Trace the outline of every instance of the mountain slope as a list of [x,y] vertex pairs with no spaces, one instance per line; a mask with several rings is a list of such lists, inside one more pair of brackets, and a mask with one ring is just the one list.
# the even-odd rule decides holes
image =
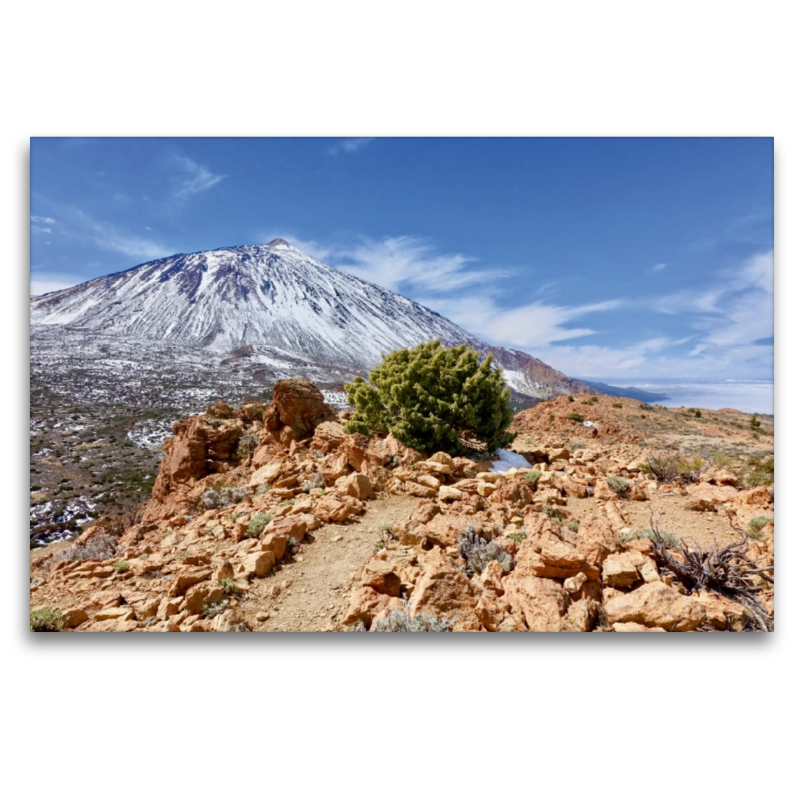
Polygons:
[[332,268],[292,247],[281,238],[262,246],[242,246],[168,257],[31,300],[32,340],[56,330],[92,339],[105,338],[132,345],[144,355],[169,345],[197,348],[224,358],[223,364],[245,358],[251,371],[261,368],[273,377],[290,377],[305,373],[308,378],[333,384],[374,367],[385,353],[437,338],[449,346],[465,343],[494,356],[504,368],[509,386],[522,395],[538,399],[587,389],[582,385],[525,353],[487,345],[437,313],[402,296]]

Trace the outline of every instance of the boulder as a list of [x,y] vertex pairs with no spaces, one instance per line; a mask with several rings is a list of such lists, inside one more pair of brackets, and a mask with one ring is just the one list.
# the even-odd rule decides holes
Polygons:
[[523,509],[529,505],[533,498],[533,492],[531,488],[531,484],[523,478],[516,478],[503,484],[491,495],[492,502],[513,507],[519,509]]
[[242,571],[246,577],[261,577],[267,574],[272,568],[276,561],[275,553],[270,550],[251,552],[244,559]]
[[324,456],[339,447],[346,437],[341,423],[337,421],[324,421],[317,424],[314,431],[314,436],[309,449],[320,451]]
[[337,492],[354,497],[360,500],[374,499],[375,495],[373,488],[367,476],[358,472],[355,472],[347,476],[341,477],[336,481],[335,485]]
[[75,628],[84,622],[89,618],[85,609],[81,607],[73,607],[63,612],[62,617],[63,626],[68,629]]
[[426,498],[435,497],[437,494],[437,490],[431,487],[422,485],[414,481],[406,481],[403,487],[405,492],[413,496]]
[[381,559],[373,558],[364,567],[362,573],[362,585],[369,587],[380,594],[388,595],[390,597],[399,597],[402,583],[401,577],[397,573],[391,563]]
[[731,486],[715,486],[705,483],[689,485],[686,490],[689,499],[686,505],[686,509],[701,511],[713,511],[719,506],[736,498],[737,490]]
[[628,594],[620,594],[607,600],[605,604],[605,611],[610,624],[633,622],[650,627],[660,627],[668,631],[690,631],[695,629],[706,621],[706,613],[702,604],[696,598],[683,596],[676,590],[661,582],[646,583]]
[[420,559],[421,574],[409,599],[408,611],[411,616],[424,612],[430,613],[442,619],[455,619],[454,630],[480,630],[480,623],[474,613],[480,594],[478,590],[465,574],[456,568],[439,547],[435,547]]
[[477,486],[477,493],[483,497],[487,497],[493,493],[496,489],[494,483],[482,480],[479,480]]
[[621,549],[621,543],[618,536],[613,531],[608,521],[604,519],[589,519],[580,526],[577,532],[577,539],[576,548],[581,556],[587,563],[597,567],[601,566],[608,555]]
[[632,622],[624,623],[617,622],[612,625],[612,630],[615,632],[666,632],[664,628],[658,627],[647,627],[647,626]]
[[553,580],[537,577],[518,567],[503,579],[503,586],[505,591],[504,598],[509,604],[512,611],[524,621],[527,630],[537,632],[571,630],[571,625],[567,618],[570,601],[569,596],[562,586]]
[[187,589],[196,584],[209,579],[211,576],[212,570],[206,567],[191,567],[183,569],[176,574],[169,588],[167,593],[169,597],[175,597],[183,595]]
[[186,593],[186,603],[185,608],[189,615],[196,615],[201,613],[206,603],[215,603],[221,601],[225,596],[224,590],[219,585],[215,586],[207,582],[205,583],[197,584],[189,589]]
[[336,422],[336,416],[332,409],[325,403],[323,395],[313,383],[304,379],[278,380],[274,385],[272,402],[264,414],[264,426],[274,435],[279,434],[283,428],[289,428],[294,440],[301,441],[314,435],[315,429],[322,422]]
[[363,502],[351,496],[343,496],[336,494],[329,494],[319,499],[314,507],[313,515],[325,523],[334,522],[343,522],[352,516],[363,510],[364,506]]
[[638,568],[645,563],[645,558],[642,554],[635,551],[629,551],[619,554],[610,554],[604,561],[602,566],[603,584],[617,588],[628,588],[641,579]]
[[451,502],[464,500],[465,495],[459,490],[450,486],[442,485],[438,491],[438,500],[445,502]]
[[340,621],[343,626],[352,626],[360,622],[369,628],[375,616],[388,605],[392,598],[388,595],[379,593],[368,586],[360,586],[352,593],[349,604]]
[[491,538],[493,530],[479,519],[468,515],[439,514],[432,519],[425,526],[425,536],[429,542],[442,548],[446,548],[457,544],[460,535],[470,524],[477,533],[485,538]]
[[744,607],[738,603],[718,595],[701,590],[692,596],[704,607],[708,623],[717,630],[742,631],[750,618],[748,613]]

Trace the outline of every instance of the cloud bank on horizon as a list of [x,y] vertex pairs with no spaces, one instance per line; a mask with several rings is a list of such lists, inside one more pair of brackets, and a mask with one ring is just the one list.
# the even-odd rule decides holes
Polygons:
[[[524,350],[574,377],[772,379],[773,356],[772,140],[415,140],[362,138],[347,139],[183,140],[32,140],[31,294],[45,293],[174,253],[261,242],[279,236],[326,263],[427,305],[488,342]],[[735,197],[728,188],[733,174],[742,188]]]

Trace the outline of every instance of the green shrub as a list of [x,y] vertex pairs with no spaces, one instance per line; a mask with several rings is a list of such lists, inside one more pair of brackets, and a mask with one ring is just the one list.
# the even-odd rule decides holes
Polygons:
[[581,414],[577,413],[570,413],[567,418],[574,421],[581,423],[584,422],[584,418]]
[[749,423],[752,430],[759,430],[761,427],[761,422],[757,419],[757,415],[754,413],[751,418]]
[[571,402],[575,402],[575,400],[574,396],[570,395],[568,395],[567,398],[568,402],[573,403]]
[[747,461],[744,477],[745,484],[750,487],[761,486],[771,486],[774,482],[774,456],[769,456],[762,459],[755,457],[749,457]]
[[113,566],[116,573],[121,574],[130,571],[130,566],[129,562],[125,561],[116,561]]
[[527,532],[525,527],[523,526],[519,532],[515,532],[504,534],[510,539],[516,543],[519,544],[527,538]]
[[772,522],[772,518],[765,516],[760,516],[750,520],[748,524],[748,534],[752,539],[759,540],[763,540],[764,536],[762,530],[768,523]]
[[214,603],[207,603],[203,605],[202,614],[203,618],[210,619],[222,613],[228,609],[230,603],[228,599],[224,599]]
[[250,520],[245,532],[245,538],[256,538],[262,534],[265,528],[273,519],[273,515],[260,513]]
[[444,451],[453,454],[471,453],[470,443],[477,443],[490,451],[509,445],[515,436],[507,430],[513,419],[509,391],[504,384],[502,370],[492,368],[493,360],[491,355],[481,362],[478,351],[464,345],[447,349],[437,340],[413,348],[397,350],[384,357],[382,363],[369,373],[369,383],[359,376],[345,386],[349,402],[355,410],[351,419],[344,425],[345,433],[392,434],[406,445],[424,452]]
[[625,479],[621,477],[613,475],[608,475],[606,478],[608,484],[613,491],[621,497],[627,497],[630,487],[630,483]]
[[537,470],[532,470],[525,473],[524,478],[528,482],[533,486],[537,484],[539,479],[541,478],[542,472]]
[[239,586],[236,581],[230,578],[221,578],[219,582],[222,588],[226,594],[231,595],[236,595],[241,593],[241,590]]
[[623,406],[623,404],[619,402],[613,402],[612,405],[613,408],[622,408]]
[[677,453],[666,451],[661,451],[647,455],[645,462],[639,464],[639,469],[645,474],[651,475],[660,483],[670,483],[675,480],[680,473],[682,462],[681,456]]
[[30,631],[37,632],[57,632],[63,629],[63,621],[61,611],[47,607],[30,612]]

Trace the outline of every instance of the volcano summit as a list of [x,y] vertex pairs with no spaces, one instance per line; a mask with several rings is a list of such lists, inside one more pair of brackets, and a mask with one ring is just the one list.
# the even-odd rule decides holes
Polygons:
[[242,246],[164,258],[31,300],[31,339],[57,331],[84,337],[84,345],[100,337],[111,337],[121,345],[135,343],[141,359],[168,346],[205,351],[211,356],[246,357],[253,366],[257,364],[273,378],[308,376],[319,382],[335,385],[379,364],[382,354],[437,338],[448,346],[466,343],[486,354],[493,353],[513,390],[530,398],[545,398],[587,388],[525,353],[488,345],[435,312],[400,295],[330,267],[289,245],[284,239],[276,239],[264,246]]

